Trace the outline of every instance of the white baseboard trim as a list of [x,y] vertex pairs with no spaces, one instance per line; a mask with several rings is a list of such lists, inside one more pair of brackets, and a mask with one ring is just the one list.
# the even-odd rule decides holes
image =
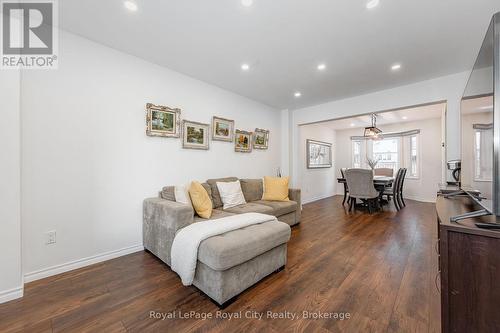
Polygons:
[[315,197],[303,200],[302,204],[306,204],[314,202],[320,200],[330,197],[334,196],[336,194],[330,193],[332,194],[328,194]]
[[23,294],[24,290],[23,285],[19,287],[3,291],[0,291],[0,304],[3,303],[19,298],[23,297]]
[[72,261],[62,264],[27,273],[24,275],[24,279],[25,283],[31,282],[37,280],[59,274],[69,271],[87,266],[112,259],[129,254],[145,250],[142,244],[128,247],[122,249],[111,251],[97,255]]

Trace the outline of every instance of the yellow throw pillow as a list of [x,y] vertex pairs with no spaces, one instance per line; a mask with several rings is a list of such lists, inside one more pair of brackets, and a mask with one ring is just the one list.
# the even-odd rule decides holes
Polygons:
[[189,189],[189,194],[194,208],[197,214],[201,217],[207,219],[211,217],[212,211],[212,202],[207,192],[203,186],[197,181],[193,181]]
[[289,177],[285,177],[281,178],[277,177],[271,177],[265,176],[263,182],[263,191],[264,189],[262,200],[275,201],[289,201],[288,193],[288,189]]

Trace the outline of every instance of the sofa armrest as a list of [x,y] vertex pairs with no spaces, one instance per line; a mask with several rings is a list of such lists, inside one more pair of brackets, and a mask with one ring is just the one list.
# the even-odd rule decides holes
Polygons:
[[290,188],[289,191],[289,199],[293,201],[297,202],[298,206],[301,207],[301,190],[299,189]]
[[153,253],[165,262],[170,265],[170,251],[176,232],[181,229],[193,223],[194,217],[194,209],[189,205],[167,200],[160,198],[149,198],[144,200],[143,205],[143,243],[145,248]]
[[301,191],[300,189],[296,189],[290,188],[289,191],[289,199],[293,201],[297,202],[297,209],[295,215],[295,222],[298,223],[300,222],[301,218],[302,203],[301,202]]
[[164,198],[149,198],[144,200],[143,204],[144,220],[163,225],[169,229],[177,231],[192,223],[193,221],[194,212],[193,208],[189,205],[173,201],[162,199]]

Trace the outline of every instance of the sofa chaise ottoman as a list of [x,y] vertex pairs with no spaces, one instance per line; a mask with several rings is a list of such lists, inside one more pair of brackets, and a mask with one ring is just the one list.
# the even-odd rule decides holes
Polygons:
[[[262,200],[247,200],[252,197],[258,199],[259,193],[262,189],[262,180],[240,180],[247,204],[239,206],[226,210],[221,209],[222,203],[213,202],[214,208],[211,220],[238,214],[254,212],[272,215],[285,222],[273,221],[252,225],[208,238],[201,242],[198,249],[198,259],[193,284],[222,307],[226,306],[240,293],[266,276],[283,268],[286,264],[287,250],[287,243],[290,238],[291,231],[289,225],[298,223],[300,219],[300,190],[290,190],[290,199],[294,198],[299,201],[290,201],[288,206],[277,202],[262,202]],[[167,186],[160,193],[159,197],[145,199],[143,205],[143,240],[145,249],[159,258],[168,265],[171,266],[171,249],[176,233],[183,228],[191,224],[207,220],[196,216],[193,209],[190,205],[175,202],[174,188]],[[216,187],[216,181],[234,181],[236,178],[225,178],[221,180],[215,180],[202,184],[209,194],[213,201],[214,196],[212,184]]]

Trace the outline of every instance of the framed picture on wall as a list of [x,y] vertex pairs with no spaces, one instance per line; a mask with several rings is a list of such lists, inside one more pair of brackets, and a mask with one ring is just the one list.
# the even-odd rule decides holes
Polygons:
[[234,134],[234,120],[226,119],[214,116],[212,120],[212,140],[219,141],[223,141],[232,142]]
[[155,105],[149,102],[146,106],[146,134],[149,136],[174,137],[178,138],[180,135],[180,118],[181,110],[177,108],[173,109],[168,107],[159,105]]
[[235,151],[238,152],[248,152],[248,153],[252,151],[252,132],[249,132],[240,130],[236,130],[235,133]]
[[253,134],[253,148],[258,149],[268,149],[269,134],[269,130],[261,129],[256,128]]
[[182,125],[183,136],[182,137],[183,148],[188,149],[192,149],[209,150],[209,131],[210,125],[191,121],[183,120]]
[[332,167],[332,144],[330,143],[319,141],[307,139],[306,142],[306,148],[307,168],[310,169],[324,168],[328,168]]

